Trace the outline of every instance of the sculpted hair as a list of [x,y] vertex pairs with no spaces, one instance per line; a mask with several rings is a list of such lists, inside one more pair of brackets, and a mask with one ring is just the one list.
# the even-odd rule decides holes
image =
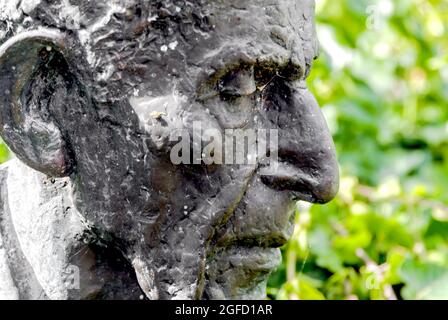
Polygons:
[[[92,75],[93,89],[97,91],[95,95],[99,101],[116,100],[130,92],[138,83],[138,78],[144,73],[151,73],[151,65],[154,59],[160,59],[164,49],[171,43],[172,50],[180,41],[185,46],[194,46],[194,37],[203,36],[212,28],[206,6],[200,1],[193,2],[178,0],[159,1],[127,0],[118,1],[56,0],[0,0],[0,45],[20,32],[42,28],[53,28],[65,32],[76,45],[69,47],[78,49],[73,55],[85,57],[86,72]],[[102,87],[107,81],[107,88]]]
[[210,33],[215,28],[216,12],[222,17],[227,17],[230,29],[232,24],[231,13],[253,7],[265,6],[272,22],[286,28],[285,32],[271,31],[271,38],[287,50],[292,50],[295,45],[305,52],[304,63],[308,69],[312,62],[309,57],[318,56],[317,41],[310,41],[314,33],[312,20],[314,16],[314,0],[277,0],[275,5],[249,0],[238,2],[223,0],[197,0],[193,1],[177,0],[102,0],[98,1],[76,0],[0,0],[0,45],[13,36],[23,31],[41,28],[54,28],[66,33],[68,40],[73,42],[70,47],[77,51],[72,55],[84,58],[84,65],[77,66],[92,78],[91,88],[98,101],[119,100],[136,89],[143,74],[156,76],[162,65],[169,66],[170,62],[164,56],[165,51],[176,51],[175,60],[182,61],[189,50],[194,50],[195,46],[203,40],[215,36]]

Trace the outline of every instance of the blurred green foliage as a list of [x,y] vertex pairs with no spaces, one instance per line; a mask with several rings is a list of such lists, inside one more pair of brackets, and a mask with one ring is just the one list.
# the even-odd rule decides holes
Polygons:
[[10,156],[10,152],[8,148],[1,138],[0,139],[0,163],[2,163],[8,160],[9,160]]
[[321,104],[336,142],[341,171],[340,193],[334,201],[324,206],[298,204],[295,233],[292,240],[283,250],[283,264],[269,281],[268,297],[276,299],[448,299],[448,52],[448,0],[349,0],[345,1],[317,0],[317,26],[322,55],[316,62],[308,82],[310,88]]

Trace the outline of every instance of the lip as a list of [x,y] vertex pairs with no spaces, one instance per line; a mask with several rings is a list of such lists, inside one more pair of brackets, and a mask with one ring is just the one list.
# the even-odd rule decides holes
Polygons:
[[254,247],[250,248],[234,246],[236,247],[224,248],[220,248],[206,267],[208,280],[205,289],[208,299],[228,299],[232,300],[239,299],[244,299],[261,300],[266,298],[266,283],[271,273],[278,268],[281,263],[282,258],[280,249],[276,248],[266,248]]
[[219,255],[217,262],[222,265],[226,265],[223,260],[224,260],[230,263],[234,269],[238,269],[251,270],[252,272],[263,273],[268,273],[277,268],[281,263],[281,253],[280,249],[276,248],[254,247],[247,247],[234,246],[224,249]]
[[289,236],[287,231],[280,233],[271,233],[267,234],[263,233],[247,235],[239,236],[230,236],[224,235],[217,240],[217,245],[223,247],[234,246],[248,248],[258,248],[273,249],[281,247],[286,244],[289,239]]
[[261,248],[272,249],[281,247],[289,241],[293,233],[295,205],[290,192],[276,190],[263,182],[260,178],[260,173],[257,170],[248,184],[244,195],[228,221],[215,233],[213,242],[217,246],[222,248],[235,246],[241,248]]

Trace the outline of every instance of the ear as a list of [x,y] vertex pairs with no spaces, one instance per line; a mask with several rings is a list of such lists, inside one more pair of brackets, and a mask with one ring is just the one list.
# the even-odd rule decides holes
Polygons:
[[54,104],[52,97],[57,89],[58,70],[54,71],[54,60],[64,60],[64,35],[58,31],[45,29],[25,32],[11,38],[0,47],[0,110],[0,134],[4,140],[17,157],[31,167],[48,175],[58,177],[67,176],[73,168],[74,158],[57,120],[49,110],[50,101]]

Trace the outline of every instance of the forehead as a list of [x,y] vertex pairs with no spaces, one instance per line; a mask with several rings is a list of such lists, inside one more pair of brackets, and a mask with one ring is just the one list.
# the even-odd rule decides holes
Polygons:
[[232,1],[216,0],[210,1],[164,1],[157,5],[142,6],[137,3],[127,3],[127,8],[116,14],[101,28],[90,34],[90,48],[93,58],[90,62],[100,69],[100,77],[110,70],[121,69],[121,79],[125,73],[137,83],[142,76],[149,80],[148,75],[158,80],[155,85],[166,87],[172,75],[176,74],[183,79],[187,74],[192,82],[196,82],[195,75],[204,72],[209,74],[239,62],[269,61],[281,65],[292,63],[305,72],[318,52],[314,32],[314,1],[306,0],[254,0]]
[[218,69],[233,60],[238,59],[253,61],[271,61],[283,65],[288,60],[302,68],[306,68],[307,60],[315,58],[317,51],[317,47],[315,43],[314,20],[314,2],[305,0],[285,0],[279,1],[265,0],[259,1],[249,0],[235,2],[231,6],[228,1],[218,1],[209,6],[209,20],[213,30],[208,36],[196,38],[204,45],[197,46],[190,58],[196,63],[201,61]]
[[176,74],[181,78],[188,74],[191,79],[200,71],[209,73],[239,62],[270,61],[279,65],[292,64],[305,71],[317,53],[317,46],[314,33],[314,0],[196,0],[192,1],[178,0],[104,0],[100,1],[80,0],[7,0],[0,0],[1,6],[16,7],[37,21],[71,31],[71,35],[78,39],[87,64],[97,81],[103,82],[102,92],[107,92],[106,87],[115,86],[113,94],[117,95],[118,88],[124,88],[128,90],[136,84],[157,78],[159,85],[163,87],[172,75]]

